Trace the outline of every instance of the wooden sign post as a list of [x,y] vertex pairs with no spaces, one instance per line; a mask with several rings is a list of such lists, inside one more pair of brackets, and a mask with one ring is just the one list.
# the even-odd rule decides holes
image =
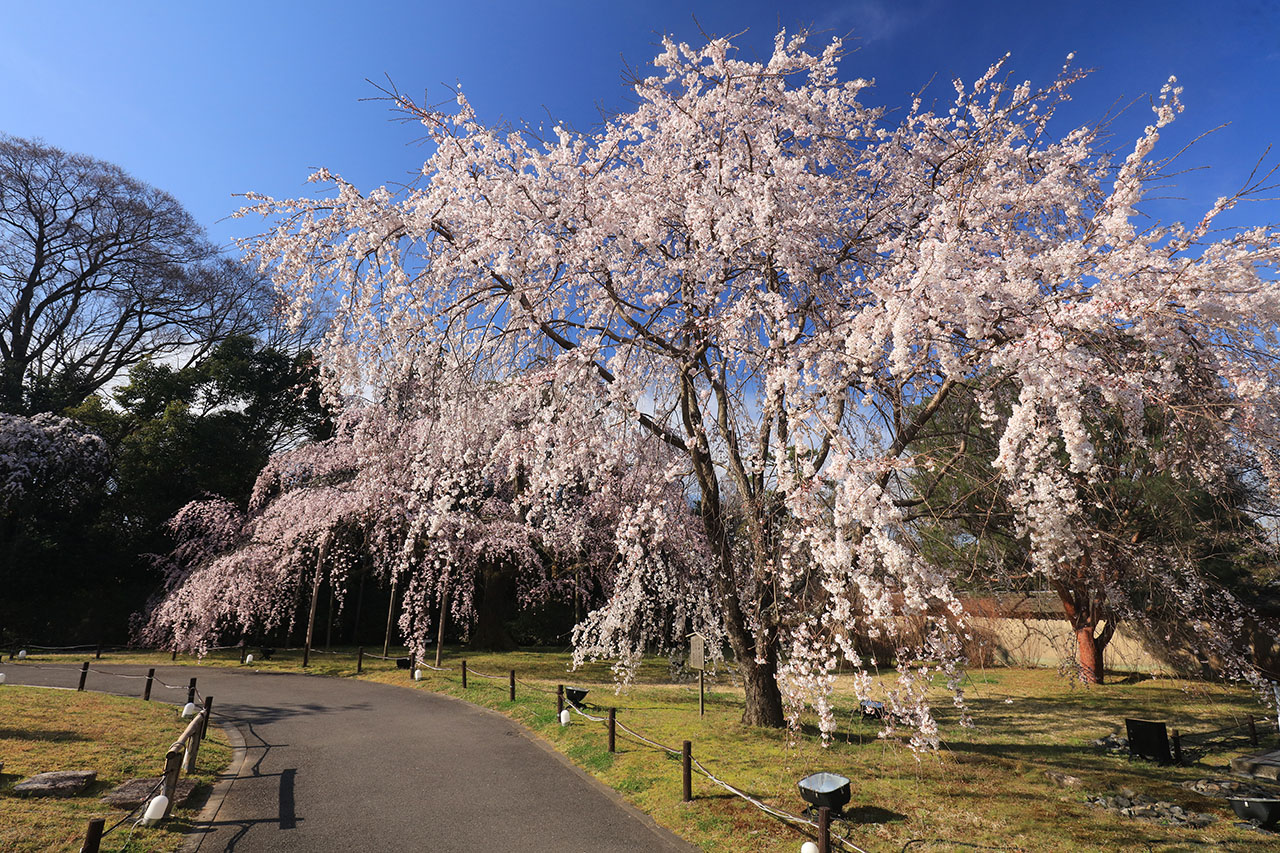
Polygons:
[[689,635],[690,642],[689,661],[689,668],[699,670],[699,713],[701,717],[705,712],[704,694],[705,688],[705,637],[698,632]]

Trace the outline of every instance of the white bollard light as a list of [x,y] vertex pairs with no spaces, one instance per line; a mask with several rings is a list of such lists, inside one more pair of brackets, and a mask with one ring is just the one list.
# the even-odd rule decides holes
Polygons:
[[415,669],[413,673],[413,681],[420,681],[422,678],[422,669]]
[[184,718],[194,717],[198,712],[197,706],[193,702],[189,702],[182,708],[181,715]]
[[144,826],[152,826],[159,822],[164,816],[165,811],[168,807],[169,801],[165,795],[160,794],[150,800],[146,808],[141,821]]
[[252,665],[254,661],[254,657],[253,654],[246,654],[245,661],[246,665]]
[[570,711],[567,709],[563,709],[560,714],[560,722],[561,726],[568,726],[570,723]]
[[819,853],[819,849],[818,845],[811,841],[807,841],[802,844],[801,853]]
[[18,660],[25,660],[27,657],[27,652],[24,648],[18,652],[17,657]]
[[4,672],[0,672],[0,684],[4,684],[6,680],[6,676]]

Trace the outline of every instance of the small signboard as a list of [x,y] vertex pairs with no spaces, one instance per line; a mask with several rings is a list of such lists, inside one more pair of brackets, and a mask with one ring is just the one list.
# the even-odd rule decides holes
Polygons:
[[704,669],[705,653],[705,639],[700,633],[694,633],[689,636],[690,641],[689,660],[688,665],[690,669],[702,671]]

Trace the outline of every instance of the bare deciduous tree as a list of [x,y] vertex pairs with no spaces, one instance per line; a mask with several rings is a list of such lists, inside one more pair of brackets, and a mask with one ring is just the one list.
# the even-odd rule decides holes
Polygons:
[[251,329],[261,314],[267,290],[233,261],[221,255],[189,213],[170,195],[134,179],[117,166],[84,155],[70,154],[35,141],[0,135],[0,411],[20,413],[57,410],[74,405],[144,358],[180,352],[193,359],[231,332]]

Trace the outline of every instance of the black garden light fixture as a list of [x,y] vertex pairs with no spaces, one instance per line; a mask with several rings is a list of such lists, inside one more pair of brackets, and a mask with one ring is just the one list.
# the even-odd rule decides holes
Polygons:
[[815,810],[824,807],[830,809],[833,814],[839,815],[851,799],[851,784],[849,778],[829,772],[819,772],[810,775],[799,781],[798,785],[801,795]]
[[1244,820],[1248,820],[1265,829],[1270,827],[1280,820],[1280,799],[1272,798],[1229,798],[1232,807],[1236,815]]

